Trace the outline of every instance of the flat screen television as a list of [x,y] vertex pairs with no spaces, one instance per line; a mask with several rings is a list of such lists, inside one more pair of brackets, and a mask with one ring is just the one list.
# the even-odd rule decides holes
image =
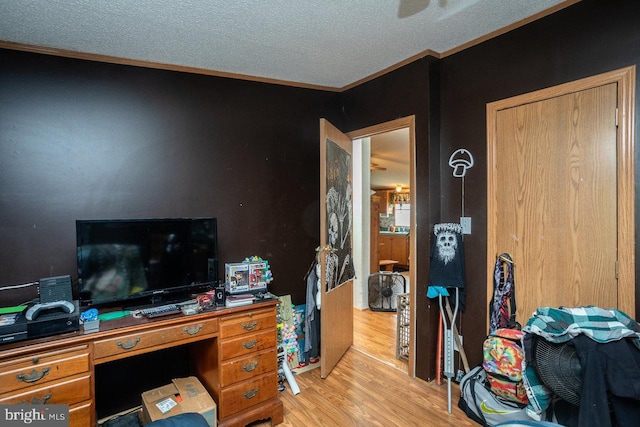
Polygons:
[[76,220],[78,293],[82,305],[101,305],[120,303],[124,306],[155,304],[178,300],[213,288],[218,280],[217,224],[216,218],[168,218],[156,219]]

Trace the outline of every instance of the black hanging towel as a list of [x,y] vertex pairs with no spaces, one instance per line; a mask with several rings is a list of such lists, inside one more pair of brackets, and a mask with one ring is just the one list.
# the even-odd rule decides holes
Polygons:
[[[464,289],[465,283],[464,256],[461,224],[455,223],[442,223],[434,225],[434,237],[430,258],[429,289],[436,290],[444,331],[444,340],[443,344],[444,356],[444,365],[443,374],[447,377],[448,393],[448,412],[451,413],[451,404],[452,398],[451,381],[454,375],[454,327],[459,308],[464,310]],[[447,298],[449,294],[446,288],[453,288],[454,308],[453,312],[448,317],[443,304],[443,295],[444,295],[446,307],[449,308]]]
[[465,284],[464,255],[461,224],[456,223],[443,223],[434,225],[434,232],[435,238],[433,242],[430,258],[429,286],[438,286],[447,288],[451,287],[464,288]]

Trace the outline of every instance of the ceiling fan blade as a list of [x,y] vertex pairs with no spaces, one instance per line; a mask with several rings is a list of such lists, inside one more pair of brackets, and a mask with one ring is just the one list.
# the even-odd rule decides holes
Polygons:
[[400,0],[398,12],[398,17],[400,19],[409,17],[418,13],[425,9],[429,6],[430,0]]
[[387,170],[387,168],[379,166],[377,163],[371,163],[370,168],[372,170],[378,170],[382,171]]

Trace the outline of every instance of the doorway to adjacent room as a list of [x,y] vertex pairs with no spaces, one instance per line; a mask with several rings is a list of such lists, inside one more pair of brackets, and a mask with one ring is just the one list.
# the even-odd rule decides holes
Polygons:
[[[361,272],[354,282],[354,347],[375,357],[398,369],[405,371],[411,377],[415,376],[414,332],[415,312],[414,304],[415,296],[415,259],[415,239],[410,236],[416,226],[415,197],[415,116],[403,118],[347,133],[353,142],[354,172],[354,213],[360,212],[354,225],[354,257],[357,267],[357,271]],[[372,140],[379,136],[399,130],[406,130],[403,134],[409,140],[399,143],[408,148],[406,154],[406,164],[409,170],[409,182],[407,187],[403,189],[404,197],[410,200],[408,212],[408,262],[407,269],[401,273],[407,280],[407,291],[409,295],[409,324],[407,337],[398,337],[397,312],[370,311],[368,305],[368,278],[370,274],[380,271],[380,267],[374,270],[376,263],[371,262],[373,252],[377,250],[378,243],[372,236],[372,217],[371,198],[372,194],[371,175],[372,163],[380,163],[373,158],[375,151]],[[380,328],[382,339],[388,342],[366,342],[358,339],[370,335],[357,328]],[[398,343],[405,339],[408,346],[408,360],[399,360],[397,356]],[[388,185],[389,194],[395,192],[395,186],[400,183],[390,181]],[[389,198],[385,202],[385,210],[389,205]]]

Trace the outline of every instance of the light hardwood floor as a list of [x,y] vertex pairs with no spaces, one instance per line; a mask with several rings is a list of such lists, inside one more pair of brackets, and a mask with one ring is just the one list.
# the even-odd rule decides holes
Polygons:
[[[320,377],[320,368],[294,375],[301,392],[294,396],[288,386],[279,396],[284,403],[284,421],[282,427],[350,426],[478,426],[457,407],[459,392],[457,384],[452,384],[452,414],[447,411],[447,388],[446,381],[441,384],[408,378],[406,362],[395,360],[395,338],[396,322],[395,313],[354,310],[354,343],[329,376],[325,380]],[[252,427],[270,426],[270,421],[252,423]]]
[[379,361],[402,371],[406,374],[408,371],[408,361],[396,358],[397,336],[397,316],[395,312],[373,311],[368,309],[364,310],[354,309],[354,340],[352,348],[365,354]]

